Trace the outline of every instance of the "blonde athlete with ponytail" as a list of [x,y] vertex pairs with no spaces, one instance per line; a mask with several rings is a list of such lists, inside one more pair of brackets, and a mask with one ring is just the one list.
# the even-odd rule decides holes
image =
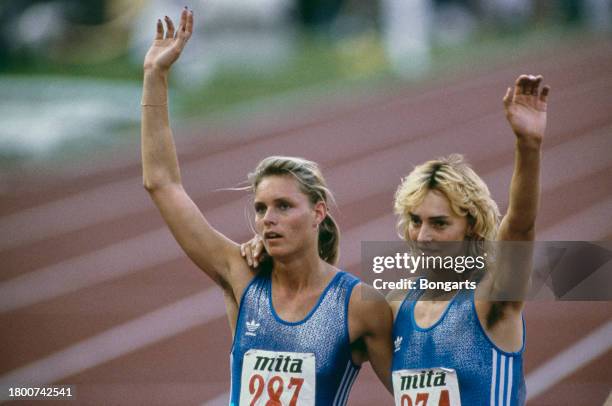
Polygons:
[[[253,200],[256,233],[262,238],[270,259],[254,270],[242,259],[240,246],[212,228],[183,187],[168,117],[167,83],[170,67],[178,59],[193,30],[193,13],[186,8],[181,12],[180,24],[176,32],[171,18],[165,17],[166,26],[158,19],[156,39],[145,57],[142,108],[142,160],[144,185],[179,244],[196,265],[223,290],[228,317],[234,338],[231,354],[231,405],[344,405],[361,364],[369,359],[374,370],[390,391],[391,333],[392,315],[386,301],[370,287],[361,283],[354,277],[337,269],[339,231],[327,210],[331,195],[316,164],[300,158],[270,157],[263,160],[249,177]],[[361,299],[368,292],[370,300]]]

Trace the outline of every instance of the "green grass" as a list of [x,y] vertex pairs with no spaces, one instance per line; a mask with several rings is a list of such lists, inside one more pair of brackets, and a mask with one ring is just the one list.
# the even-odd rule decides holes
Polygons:
[[178,102],[177,113],[189,116],[200,116],[226,108],[238,103],[318,85],[337,83],[348,88],[374,82],[378,85],[385,86],[420,84],[455,74],[458,70],[469,71],[476,66],[480,70],[486,70],[488,66],[497,66],[505,60],[519,58],[523,55],[532,55],[545,48],[567,47],[567,43],[576,42],[589,37],[584,31],[554,26],[539,26],[523,32],[501,34],[481,30],[469,43],[452,47],[437,46],[432,49],[431,70],[422,78],[407,80],[399,77],[393,73],[385,56],[380,37],[370,32],[339,44],[315,40],[301,41],[296,57],[270,74],[235,72],[220,73],[207,85],[176,96]]
[[90,63],[62,63],[48,59],[26,59],[22,58],[13,62],[0,73],[24,75],[52,75],[104,79],[114,79],[140,81],[142,80],[141,66],[133,64],[129,59],[127,55],[122,55],[102,62]]
[[[177,103],[177,113],[189,116],[219,110],[234,104],[310,86],[333,82],[343,82],[358,83],[381,77],[394,81],[399,79],[392,73],[385,57],[380,38],[376,33],[369,32],[352,39],[336,42],[310,37],[299,40],[295,55],[290,61],[272,71],[264,72],[242,70],[220,71],[208,84],[187,90],[173,89]],[[542,47],[559,45],[572,38],[584,36],[583,31],[550,25],[532,27],[526,31],[502,34],[483,29],[469,42],[458,46],[437,46],[432,49],[431,71],[422,80],[450,73],[457,67],[474,65],[485,66],[507,58],[509,54],[516,56]],[[29,75],[54,75],[128,80],[138,82],[142,80],[141,66],[130,61],[126,55],[99,63],[83,64],[62,64],[45,60],[23,62],[10,66],[6,73]]]
[[[201,119],[246,102],[259,100],[307,88],[333,86],[334,91],[349,94],[353,88],[389,88],[422,86],[428,82],[454,76],[458,73],[485,71],[494,66],[503,66],[504,61],[537,54],[542,49],[571,49],[572,44],[579,44],[591,40],[593,36],[578,28],[567,28],[544,24],[521,32],[496,33],[483,29],[469,42],[459,46],[437,46],[432,49],[431,70],[422,78],[409,80],[403,79],[393,74],[385,57],[380,36],[372,31],[353,38],[335,42],[318,38],[303,38],[299,41],[294,56],[285,63],[265,72],[254,70],[224,70],[216,74],[210,82],[193,88],[185,89],[171,83],[173,121],[194,124]],[[138,84],[142,81],[141,66],[130,61],[125,55],[102,63],[88,64],[32,63],[11,66],[9,73],[24,75],[57,75],[67,77],[126,80]],[[103,140],[92,139],[72,145],[69,141],[60,147],[61,151],[56,157],[46,156],[42,159],[55,161],[58,155],[63,159],[72,154],[79,156],[90,150],[102,151],[124,142],[138,143],[138,129],[136,125],[120,129],[114,134],[105,134]],[[0,163],[4,166],[18,165],[25,157],[7,152],[0,152]],[[299,108],[299,103],[308,102],[299,98],[287,106]]]

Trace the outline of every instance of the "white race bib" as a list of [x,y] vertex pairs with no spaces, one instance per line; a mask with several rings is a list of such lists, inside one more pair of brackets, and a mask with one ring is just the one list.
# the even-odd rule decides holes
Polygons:
[[428,369],[420,369],[402,370],[394,371],[392,376],[395,401],[396,406],[460,406],[461,404],[457,375],[455,370],[447,368],[434,368]]
[[316,365],[314,353],[303,353],[271,351],[252,349],[245,353],[243,360],[241,380],[240,405],[249,406],[315,406]]

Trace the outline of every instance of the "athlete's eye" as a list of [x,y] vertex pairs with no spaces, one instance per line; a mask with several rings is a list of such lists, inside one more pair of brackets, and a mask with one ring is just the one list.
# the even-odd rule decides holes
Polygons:
[[412,215],[410,217],[410,222],[414,225],[420,225],[421,223],[420,217]]
[[290,205],[288,203],[284,202],[280,202],[278,205],[279,210],[284,211],[288,210],[290,207]]
[[254,207],[255,213],[259,215],[261,215],[265,213],[266,209],[265,205],[263,204],[255,204]]
[[448,224],[448,223],[444,221],[438,220],[439,221],[434,221],[433,224],[434,228],[441,229],[445,228]]

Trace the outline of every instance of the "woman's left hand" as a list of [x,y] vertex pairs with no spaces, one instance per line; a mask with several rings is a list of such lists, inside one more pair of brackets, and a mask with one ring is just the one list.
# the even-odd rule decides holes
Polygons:
[[532,143],[538,146],[540,145],[545,132],[547,116],[547,99],[550,88],[544,85],[540,91],[540,84],[543,78],[541,75],[536,76],[530,75],[521,75],[517,79],[513,90],[509,87],[503,100],[506,117],[513,131],[520,140]]

